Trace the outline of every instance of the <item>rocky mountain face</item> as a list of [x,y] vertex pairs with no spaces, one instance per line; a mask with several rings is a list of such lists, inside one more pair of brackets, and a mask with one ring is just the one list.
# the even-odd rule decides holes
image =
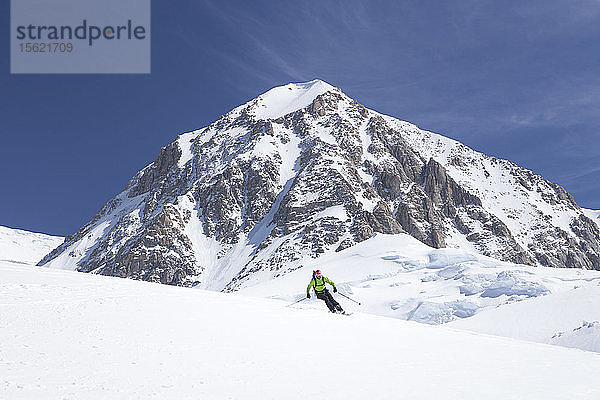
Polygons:
[[39,265],[187,286],[195,285],[214,290],[235,290],[263,279],[271,279],[299,267],[302,260],[349,247],[370,237],[376,232],[391,234],[407,233],[431,247],[459,247],[509,262],[556,267],[600,269],[600,230],[564,189],[515,164],[478,153],[460,143],[368,109],[326,83],[318,80],[278,87],[229,112],[204,129],[184,134],[161,150],[156,160],[137,174],[120,194],[106,204],[90,222],[40,261]]

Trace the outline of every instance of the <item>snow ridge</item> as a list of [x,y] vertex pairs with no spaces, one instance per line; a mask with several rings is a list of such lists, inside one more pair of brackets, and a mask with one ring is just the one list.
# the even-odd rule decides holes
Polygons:
[[276,119],[306,107],[310,105],[316,97],[327,92],[337,90],[335,87],[319,79],[317,79],[303,83],[291,83],[286,85],[273,88],[258,97],[246,105],[252,109],[252,113],[256,119]]
[[54,236],[17,229],[0,226],[0,261],[4,261],[16,263],[24,263],[29,264],[38,262],[43,256],[47,254],[62,243],[64,239],[63,237]]

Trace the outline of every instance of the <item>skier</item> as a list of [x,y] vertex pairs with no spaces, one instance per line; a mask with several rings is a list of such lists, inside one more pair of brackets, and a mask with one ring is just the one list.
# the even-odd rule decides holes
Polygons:
[[334,282],[329,279],[323,275],[320,270],[315,270],[317,271],[313,271],[313,276],[307,288],[307,298],[310,298],[310,290],[313,286],[315,291],[317,298],[323,300],[326,304],[330,311],[334,313],[338,312],[341,313],[345,313],[339,304],[333,298],[331,294],[326,287],[326,283],[328,283],[333,287],[333,291],[337,293],[337,289]]

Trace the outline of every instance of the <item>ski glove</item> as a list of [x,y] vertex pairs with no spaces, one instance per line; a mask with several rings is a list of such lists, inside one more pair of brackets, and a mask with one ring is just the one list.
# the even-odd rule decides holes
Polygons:
[[310,294],[308,293],[307,293],[307,298],[311,299],[310,298]]
[[337,292],[337,288],[335,286],[333,289],[334,293]]

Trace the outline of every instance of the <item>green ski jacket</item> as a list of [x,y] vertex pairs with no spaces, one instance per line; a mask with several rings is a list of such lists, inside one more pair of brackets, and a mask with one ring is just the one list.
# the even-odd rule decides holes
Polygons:
[[329,283],[331,286],[335,288],[335,283],[323,275],[319,278],[313,277],[310,282],[307,288],[307,294],[311,293],[310,292],[311,287],[314,287],[314,289],[316,293],[320,293],[324,291],[326,287],[325,283]]

